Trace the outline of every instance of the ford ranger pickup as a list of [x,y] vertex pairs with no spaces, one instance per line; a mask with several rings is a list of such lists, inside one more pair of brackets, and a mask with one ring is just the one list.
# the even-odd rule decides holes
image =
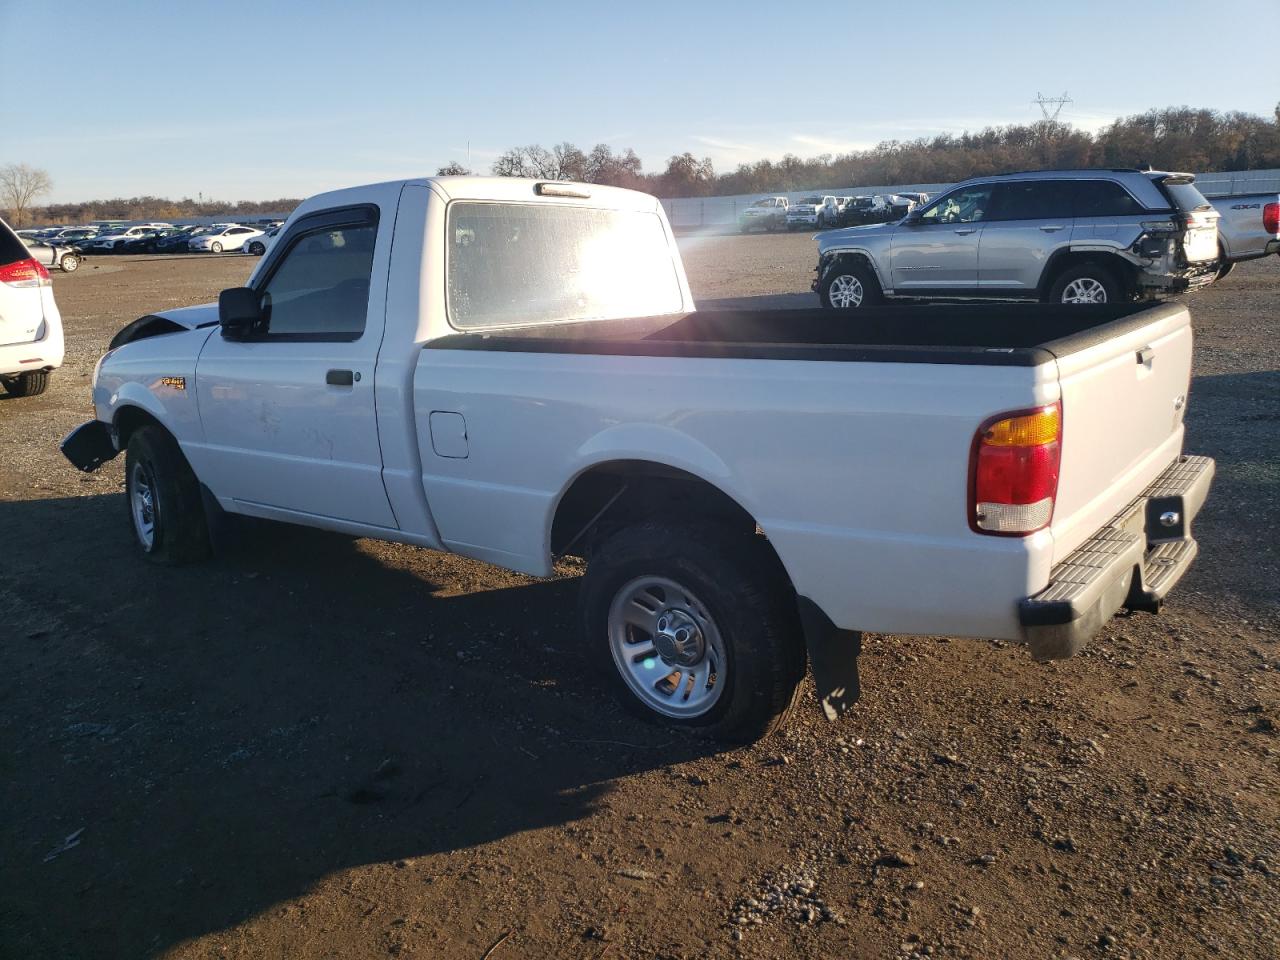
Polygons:
[[235,513],[453,552],[540,577],[560,554],[586,558],[579,608],[582,655],[597,662],[625,702],[649,717],[733,742],[752,741],[779,727],[794,708],[807,663],[830,718],[856,701],[861,630],[1023,641],[1039,661],[1073,655],[1120,609],[1155,611],[1197,553],[1191,527],[1213,477],[1213,461],[1182,453],[1192,348],[1190,317],[1183,305],[1112,304],[1092,309],[1009,304],[866,311],[854,323],[823,310],[696,313],[675,240],[657,199],[600,185],[447,176],[358,187],[309,198],[293,214],[244,287],[223,291],[218,303],[151,313],[122,328],[92,375],[96,417],[62,441],[67,459],[87,471],[124,452],[127,508],[138,551],[154,563],[194,562],[210,554],[210,529]]

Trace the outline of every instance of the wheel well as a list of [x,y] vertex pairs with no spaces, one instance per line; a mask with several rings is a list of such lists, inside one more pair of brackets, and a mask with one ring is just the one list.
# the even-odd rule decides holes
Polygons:
[[[753,516],[731,497],[712,484],[688,472],[648,461],[622,460],[600,464],[579,475],[561,498],[552,521],[551,546],[553,554],[573,553],[586,556],[603,533],[619,526],[648,519],[671,519],[709,523],[747,535],[760,531]],[[769,550],[784,568],[771,544]]]
[[1088,251],[1072,252],[1068,251],[1051,260],[1044,272],[1039,291],[1041,296],[1046,296],[1053,285],[1065,270],[1088,264],[1095,264],[1108,270],[1123,284],[1127,293],[1133,293],[1134,285],[1134,266],[1117,255],[1098,251]]
[[128,405],[118,410],[114,418],[113,424],[118,450],[124,450],[127,446],[130,438],[139,429],[144,426],[153,425],[168,432],[162,423],[149,413],[139,407]]

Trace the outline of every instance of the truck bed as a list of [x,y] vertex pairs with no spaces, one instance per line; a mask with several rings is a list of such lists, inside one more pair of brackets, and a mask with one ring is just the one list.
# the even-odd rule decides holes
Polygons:
[[511,352],[879,362],[1035,366],[1079,351],[1184,309],[1174,304],[1127,303],[1095,307],[994,303],[990,304],[895,306],[863,310],[851,315],[820,309],[787,309],[708,311],[669,316],[531,326],[484,333],[450,335],[427,343],[427,348]]

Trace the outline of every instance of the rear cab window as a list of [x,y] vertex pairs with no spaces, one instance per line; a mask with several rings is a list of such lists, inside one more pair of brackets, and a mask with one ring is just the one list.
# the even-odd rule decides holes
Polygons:
[[682,312],[683,298],[675,263],[661,219],[655,212],[553,204],[456,201],[450,204],[447,231],[447,314],[452,326],[463,329],[661,315]]

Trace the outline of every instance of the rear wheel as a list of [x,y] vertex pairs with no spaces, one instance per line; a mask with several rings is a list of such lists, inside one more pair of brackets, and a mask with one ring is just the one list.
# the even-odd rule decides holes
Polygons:
[[596,547],[584,578],[579,609],[589,655],[608,677],[625,706],[645,718],[714,739],[737,743],[753,742],[779,729],[794,710],[806,662],[798,616],[783,573],[760,536],[693,524],[643,523],[620,529]]
[[63,272],[74,272],[80,264],[80,258],[74,254],[66,254],[59,260],[59,265]]
[[824,276],[819,287],[820,300],[823,306],[830,309],[848,310],[876,305],[882,302],[883,297],[878,281],[871,270],[864,262],[841,262],[830,268]]
[[1095,305],[1118,302],[1124,299],[1121,286],[1111,271],[1097,264],[1083,264],[1068,269],[1058,276],[1051,288],[1047,300],[1056,304]]
[[27,397],[34,396],[44,393],[47,389],[50,377],[50,371],[32,371],[13,376],[4,380],[5,391],[13,397]]
[[145,558],[158,564],[173,565],[205,559],[210,553],[209,535],[198,481],[174,439],[160,427],[146,426],[137,430],[130,438],[127,446],[125,470],[126,492],[131,528]]
[[260,256],[265,253],[265,247],[263,243],[258,241],[252,241],[249,246],[249,253],[253,255]]

